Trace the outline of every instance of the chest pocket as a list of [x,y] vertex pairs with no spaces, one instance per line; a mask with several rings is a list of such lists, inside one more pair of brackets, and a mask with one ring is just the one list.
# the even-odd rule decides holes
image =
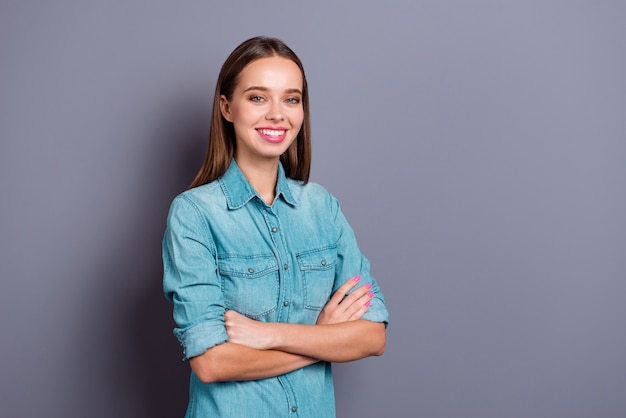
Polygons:
[[304,308],[319,310],[324,307],[331,295],[335,279],[335,268],[337,260],[337,250],[335,245],[295,254],[296,256],[303,279],[304,297]]
[[277,309],[279,294],[279,287],[278,264],[273,254],[261,254],[252,256],[230,255],[218,256],[218,270],[221,277],[223,295],[226,309],[231,309],[252,318],[257,319]]

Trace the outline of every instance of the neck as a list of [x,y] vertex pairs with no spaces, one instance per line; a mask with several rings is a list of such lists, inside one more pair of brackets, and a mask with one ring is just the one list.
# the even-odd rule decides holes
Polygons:
[[264,201],[270,206],[273,202],[276,196],[275,192],[278,174],[278,159],[271,160],[267,161],[250,163],[235,158],[238,166],[250,184]]

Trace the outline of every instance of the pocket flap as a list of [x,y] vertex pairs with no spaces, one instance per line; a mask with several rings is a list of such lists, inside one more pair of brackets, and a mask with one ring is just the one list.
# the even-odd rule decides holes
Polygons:
[[326,270],[334,267],[337,259],[337,250],[335,245],[307,251],[296,254],[297,259],[301,270]]
[[260,255],[247,256],[233,255],[223,255],[218,257],[218,268],[221,275],[253,279],[264,275],[270,272],[278,270],[278,264],[273,254],[262,254]]

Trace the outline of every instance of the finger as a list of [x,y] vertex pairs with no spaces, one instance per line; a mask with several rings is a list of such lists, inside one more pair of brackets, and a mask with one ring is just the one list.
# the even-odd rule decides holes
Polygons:
[[338,288],[332,296],[329,301],[338,304],[343,300],[346,295],[352,288],[358,284],[361,279],[361,275],[357,275],[348,280]]
[[366,288],[366,292],[365,290],[362,295],[357,298],[353,303],[354,304],[361,305],[369,301],[373,298],[375,294],[374,293],[370,291],[370,288]]
[[371,305],[371,301],[375,295],[373,292],[369,292],[362,297],[351,306],[349,314],[351,315],[349,320],[353,320],[360,319],[365,312],[369,309]]
[[227,329],[232,329],[236,324],[238,320],[238,316],[239,317],[243,316],[237,312],[233,310],[226,310],[224,314],[224,324]]
[[368,283],[356,289],[341,301],[341,305],[346,309],[355,302],[369,293],[372,285]]
[[370,302],[369,300],[362,305],[361,305],[359,309],[358,309],[351,315],[349,320],[356,320],[361,319],[361,318],[369,308],[370,306]]
[[248,318],[234,310],[226,310],[224,314],[224,319],[227,320],[233,321],[237,320],[241,320],[246,318]]

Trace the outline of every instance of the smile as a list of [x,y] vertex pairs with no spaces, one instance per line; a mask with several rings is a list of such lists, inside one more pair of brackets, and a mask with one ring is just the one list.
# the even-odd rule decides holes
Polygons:
[[258,129],[257,131],[264,135],[274,137],[278,137],[284,135],[286,131],[284,130],[263,129],[262,129]]
[[276,142],[281,142],[285,139],[287,130],[283,129],[278,129],[258,128],[256,130],[263,139],[269,142],[278,143]]

